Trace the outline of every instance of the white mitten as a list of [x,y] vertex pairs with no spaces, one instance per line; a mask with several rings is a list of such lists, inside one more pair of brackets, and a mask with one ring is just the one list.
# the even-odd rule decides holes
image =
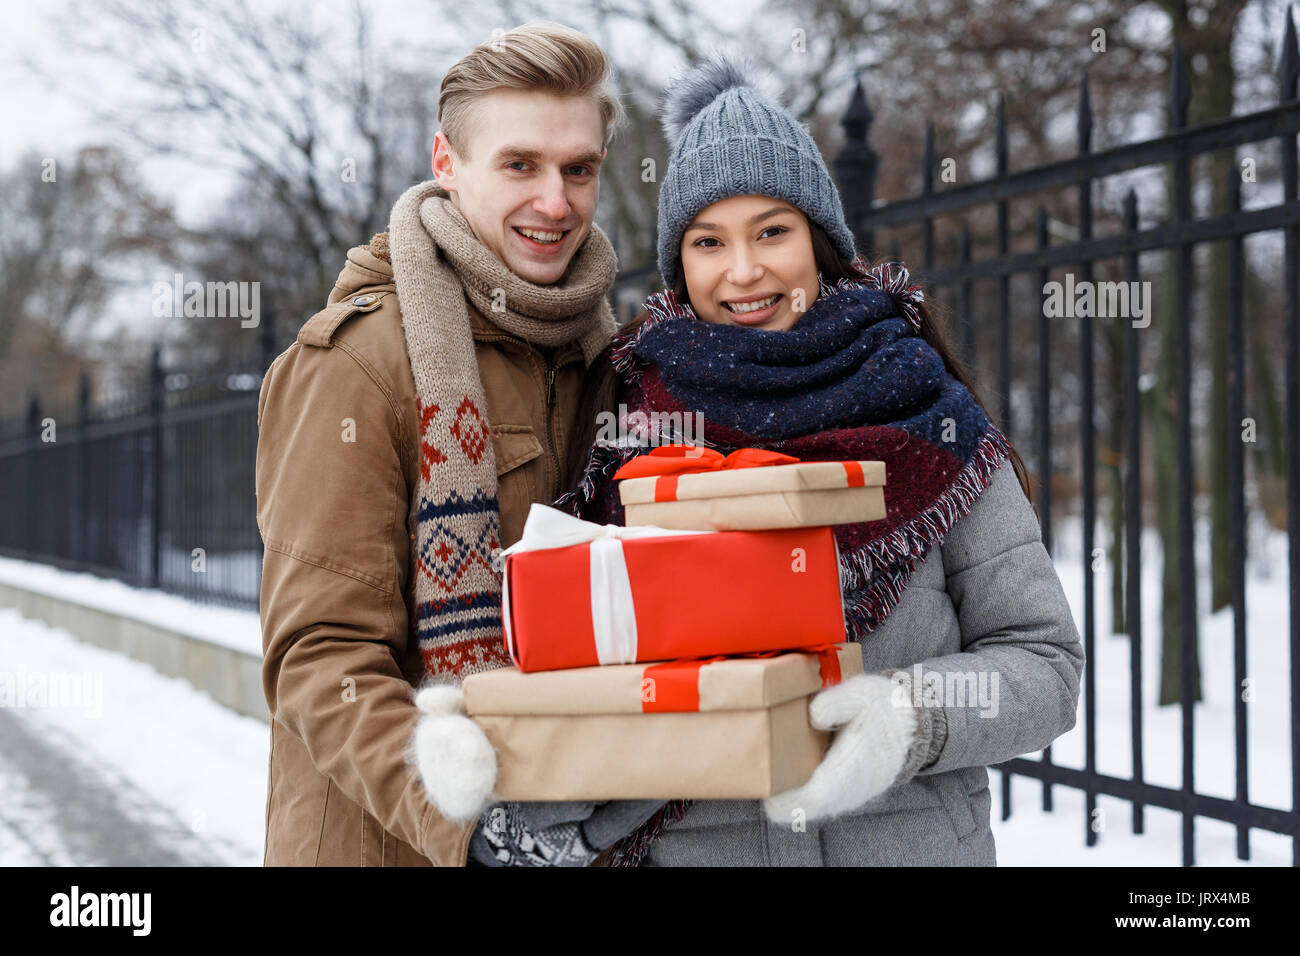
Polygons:
[[810,722],[817,730],[836,730],[827,752],[809,780],[800,787],[767,798],[763,804],[770,820],[788,825],[796,809],[802,811],[806,820],[830,817],[855,809],[886,790],[900,773],[918,729],[919,714],[890,678],[877,674],[858,674],[815,695],[809,703]]
[[459,686],[450,684],[431,684],[420,689],[415,696],[415,705],[426,715],[420,718],[413,739],[414,757],[429,799],[446,818],[464,822],[479,817],[488,805],[496,779],[497,766],[495,752],[483,730],[464,713],[463,693]]

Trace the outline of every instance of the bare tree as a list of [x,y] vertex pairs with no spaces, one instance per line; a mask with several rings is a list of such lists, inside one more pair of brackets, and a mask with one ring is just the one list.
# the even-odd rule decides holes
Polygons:
[[128,159],[110,147],[86,147],[67,162],[29,152],[0,176],[0,191],[7,199],[0,207],[0,283],[6,291],[0,319],[0,418],[12,419],[21,413],[30,392],[39,389],[46,402],[70,403],[76,393],[76,380],[86,364],[85,344],[101,319],[122,271],[157,252],[160,239],[171,232],[173,220],[169,204],[151,195]]
[[[425,174],[433,133],[437,67],[405,67],[376,43],[371,14],[354,2],[346,29],[321,14],[320,6],[262,7],[240,0],[215,0],[201,5],[180,0],[76,0],[63,40],[91,70],[126,69],[131,95],[108,104],[90,103],[114,138],[152,159],[171,158],[191,164],[198,175],[224,174],[231,182],[231,195],[188,238],[191,261],[219,270],[212,278],[235,280],[212,253],[238,251],[238,269],[264,262],[258,278],[275,298],[280,315],[301,320],[305,312],[321,307],[347,249],[385,227],[389,208],[402,189]],[[50,82],[83,99],[89,95],[74,76],[49,76]],[[425,48],[419,62],[429,64],[430,49]]]

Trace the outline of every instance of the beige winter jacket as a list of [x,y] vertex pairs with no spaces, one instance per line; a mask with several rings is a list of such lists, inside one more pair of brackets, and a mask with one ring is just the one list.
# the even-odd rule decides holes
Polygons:
[[[265,546],[261,598],[265,691],[272,718],[264,865],[462,866],[474,824],[448,821],[429,803],[405,756],[420,713],[411,701],[411,689],[422,677],[421,657],[407,625],[414,606],[412,543],[416,527],[414,494],[419,480],[419,436],[415,394],[385,235],[353,248],[324,309],[304,323],[295,342],[274,361],[264,379],[259,400],[256,469],[257,519]],[[584,371],[582,352],[576,340],[550,355],[491,324],[470,305],[469,312],[498,471],[503,548],[518,540],[530,503],[553,501]]]

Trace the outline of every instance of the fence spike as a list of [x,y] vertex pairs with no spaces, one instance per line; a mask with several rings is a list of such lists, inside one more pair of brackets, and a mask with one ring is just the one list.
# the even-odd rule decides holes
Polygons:
[[91,384],[89,372],[83,369],[79,376],[78,393],[78,425],[85,424],[89,419],[91,391]]
[[1090,152],[1092,143],[1091,136],[1093,125],[1093,114],[1090,100],[1089,79],[1088,71],[1084,71],[1081,83],[1077,114],[1077,132],[1079,152],[1084,153]]
[[997,172],[1003,175],[1008,169],[1008,149],[1005,104],[1005,94],[1000,91],[997,98],[996,115],[996,132],[995,136]]
[[34,434],[40,431],[40,425],[42,418],[42,407],[38,392],[34,388],[30,390],[27,414],[27,427],[29,434]]
[[925,142],[922,163],[922,187],[924,195],[933,192],[935,155],[934,134],[934,123],[932,119],[928,119],[926,123]]
[[1300,76],[1300,50],[1297,45],[1297,39],[1293,17],[1293,5],[1289,4],[1285,15],[1286,22],[1278,70],[1279,78],[1279,101],[1283,102],[1297,98],[1297,81]]
[[857,76],[849,104],[841,118],[841,125],[845,132],[845,140],[865,140],[868,130],[874,119],[873,115],[859,77]]
[[1123,216],[1125,228],[1131,230],[1136,230],[1138,221],[1137,210],[1137,195],[1135,189],[1130,188],[1124,197],[1123,206]]
[[1187,125],[1188,107],[1191,96],[1190,84],[1184,59],[1180,40],[1175,36],[1172,57],[1169,98],[1170,118],[1170,129],[1182,129]]

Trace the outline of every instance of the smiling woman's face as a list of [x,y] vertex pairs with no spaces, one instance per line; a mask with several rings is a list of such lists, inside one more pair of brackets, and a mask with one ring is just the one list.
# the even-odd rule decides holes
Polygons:
[[[800,209],[784,201],[760,195],[744,195],[721,200],[703,209],[686,228],[681,245],[681,266],[691,306],[698,317],[709,322],[778,331],[789,330],[818,297],[818,275],[807,217]],[[767,303],[755,310],[754,301]]]

